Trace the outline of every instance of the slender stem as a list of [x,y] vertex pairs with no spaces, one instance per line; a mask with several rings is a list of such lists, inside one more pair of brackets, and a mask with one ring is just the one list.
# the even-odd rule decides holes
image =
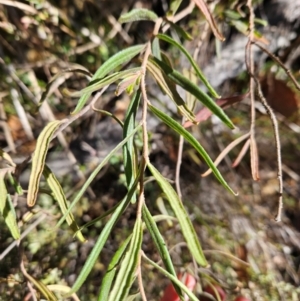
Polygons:
[[271,52],[256,41],[252,41],[253,45],[254,44],[267,54],[279,65],[283,68],[287,75],[291,80],[297,89],[300,91],[300,85],[295,78],[291,72],[283,63],[277,56],[272,53]]

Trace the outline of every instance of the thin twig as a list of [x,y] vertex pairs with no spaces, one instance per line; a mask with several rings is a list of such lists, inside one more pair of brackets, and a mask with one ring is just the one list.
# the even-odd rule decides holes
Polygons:
[[138,258],[138,266],[137,270],[138,280],[139,288],[141,297],[143,301],[147,301],[147,298],[145,292],[142,278],[141,263],[141,255],[142,257],[141,251]]
[[[250,87],[249,87],[251,107],[251,117],[250,136],[250,140],[251,166],[252,176],[254,180],[259,180],[258,167],[258,158],[256,142],[255,137],[255,121],[256,117],[255,104],[255,91],[254,78],[250,75]],[[246,46],[246,58],[245,60],[247,68],[249,74],[254,74],[254,62],[253,55],[252,42],[254,39],[254,13],[252,4],[252,0],[247,0],[247,4],[250,13],[249,18],[249,33],[248,42]]]
[[283,63],[277,56],[272,53],[271,52],[256,41],[252,41],[253,45],[254,44],[271,57],[276,63],[282,67],[286,73],[287,75],[291,80],[297,89],[300,91],[300,85],[295,78],[291,72]]
[[277,119],[272,109],[267,102],[264,96],[262,91],[261,86],[257,78],[253,77],[256,83],[257,88],[258,96],[261,102],[265,108],[267,112],[270,117],[272,123],[275,140],[277,156],[277,174],[279,186],[279,191],[278,210],[275,219],[276,223],[281,221],[281,217],[283,205],[282,195],[283,193],[283,185],[282,168],[281,147],[280,138]]
[[[175,179],[175,181],[176,191],[180,200],[181,200],[182,196],[182,194],[180,184],[180,173],[182,161],[183,148],[184,142],[184,138],[181,134],[180,136],[178,150],[176,166]],[[182,123],[184,123],[184,119],[183,117]]]
[[27,281],[27,285],[31,294],[31,296],[34,301],[38,301],[36,295],[35,291],[32,286],[31,282],[29,280],[30,276],[27,272],[24,266],[24,262],[22,258],[20,265],[20,269],[24,276],[26,277]]
[[[250,80],[250,86],[251,108],[251,113],[254,109],[255,114],[254,99],[254,82],[255,82],[259,98],[266,110],[272,122],[275,140],[277,156],[277,174],[279,185],[279,196],[277,214],[275,218],[276,223],[281,221],[281,217],[283,205],[282,195],[283,193],[282,165],[281,154],[281,147],[277,121],[276,116],[263,95],[260,83],[259,82],[254,73],[254,64],[252,54],[252,47],[251,47],[254,43],[264,51],[270,55],[287,73],[289,75],[289,71],[281,62],[281,61],[260,45],[254,42],[253,36],[254,24],[254,16],[252,4],[252,0],[248,0],[247,5],[250,11],[250,15],[249,19],[250,29],[249,39],[247,44],[246,59],[246,63],[248,71],[251,77]],[[250,139],[254,138],[254,121],[252,114],[251,125],[251,135]],[[252,144],[252,140],[250,145],[251,155],[251,164],[253,159],[252,156],[252,148],[255,152],[256,143]],[[247,51],[248,53],[248,60],[247,57]]]
[[28,227],[21,235],[20,239],[18,240],[13,241],[0,255],[0,261],[16,246],[18,245],[20,241],[24,238],[39,224],[43,221],[44,221],[47,215],[46,214],[42,214],[36,221],[29,226]]

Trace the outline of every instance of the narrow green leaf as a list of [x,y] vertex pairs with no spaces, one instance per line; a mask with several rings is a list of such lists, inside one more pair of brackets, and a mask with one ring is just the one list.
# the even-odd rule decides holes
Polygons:
[[[110,72],[119,66],[128,62],[134,57],[142,51],[145,46],[145,45],[141,44],[143,45],[136,45],[123,50],[117,53],[111,57],[102,65],[101,65],[92,78],[92,81],[98,79],[100,79],[104,77]],[[85,94],[81,96],[76,107],[72,113],[73,114],[75,114],[79,112],[83,107],[87,101],[91,94],[92,93],[85,93]]]
[[140,129],[141,125],[138,125],[131,133],[130,135],[129,135],[118,144],[103,160],[98,166],[92,173],[86,181],[85,183],[76,196],[72,203],[69,207],[67,211],[64,215],[58,222],[56,226],[57,227],[59,227],[63,222],[74,207],[81,198],[85,192],[86,190],[91,184],[94,179],[100,171],[105,164],[107,164],[113,155],[120,149],[121,149],[124,144]]
[[191,301],[199,301],[199,300],[188,287],[183,284],[179,279],[168,272],[146,256],[147,255],[143,255],[143,258],[150,264],[157,269],[164,275],[169,278],[172,282],[176,283],[177,286],[181,288],[184,293],[189,297]]
[[7,175],[9,181],[14,188],[17,194],[19,195],[23,195],[23,193],[24,193],[22,188],[20,184],[16,179],[12,173],[10,172],[8,172]]
[[148,106],[152,112],[166,124],[175,131],[179,134],[183,136],[194,148],[202,157],[210,168],[211,168],[215,176],[223,186],[224,187],[229,191],[235,195],[237,195],[230,187],[224,179],[219,171],[214,164],[212,160],[204,149],[192,134],[191,134],[178,123],[170,117],[156,108],[151,105],[148,105]]
[[141,248],[143,234],[141,218],[137,218],[133,231],[132,238],[128,249],[122,262],[112,290],[109,296],[108,301],[119,301],[124,300],[127,296],[131,287],[135,272],[137,267],[139,255]]
[[194,122],[195,118],[195,117],[192,111],[188,109],[187,105],[186,104],[177,91],[176,88],[175,84],[169,79],[162,68],[154,61],[149,60],[147,65],[147,69],[155,79],[158,84],[161,88],[163,92],[169,96],[175,103],[177,107],[179,112],[185,117],[192,122]]
[[98,258],[100,253],[112,230],[112,229],[119,218],[125,210],[130,202],[135,191],[138,183],[141,170],[139,172],[132,188],[127,195],[121,202],[114,212],[111,217],[106,224],[98,238],[96,243],[86,261],[82,269],[71,290],[64,296],[66,297],[70,296],[80,288],[84,282],[91,271],[94,265]]
[[[123,147],[123,156],[125,173],[127,185],[128,191],[134,182],[137,170],[137,161],[136,154],[134,148],[134,137],[133,135]],[[133,96],[131,101],[125,118],[123,130],[123,138],[125,138],[131,134],[135,127],[136,116],[140,101],[141,97],[141,91],[139,88]],[[133,200],[135,203],[136,198],[134,195]]]
[[80,91],[76,92],[70,94],[70,97],[76,97],[81,96],[85,94],[90,93],[90,94],[95,91],[99,90],[104,87],[113,83],[120,79],[126,78],[132,76],[139,76],[141,69],[140,67],[136,67],[138,68],[134,68],[114,73],[104,78],[100,79],[96,79],[90,82],[90,84],[85,88]]
[[[154,219],[148,209],[146,205],[144,204],[142,209],[143,219],[150,234],[153,240],[165,266],[167,271],[171,274],[176,277],[176,273],[167,247],[165,242],[158,228]],[[184,298],[180,288],[177,286],[175,282],[173,284],[178,296],[182,297],[182,299]]]
[[173,69],[169,66],[163,62],[158,60],[159,59],[152,57],[154,58],[150,58],[150,60],[155,61],[163,70],[167,75],[169,78],[189,92],[193,95],[199,100],[208,108],[230,128],[234,129],[234,126],[230,119],[220,107],[205,93],[196,85],[187,78],[177,71]]
[[[66,213],[68,209],[67,200],[63,190],[59,182],[56,177],[51,170],[46,164],[44,167],[43,174],[53,194],[54,198],[58,201],[62,214]],[[81,242],[85,242],[86,240],[83,236],[76,222],[72,213],[71,212],[66,216],[66,220],[68,224],[77,237]]]
[[161,52],[158,38],[155,37],[152,42],[152,52],[153,56],[159,58],[157,59],[161,60]]
[[155,178],[165,195],[169,202],[171,207],[175,214],[181,227],[181,229],[187,243],[188,248],[195,259],[201,266],[207,266],[207,262],[204,255],[196,233],[191,221],[181,201],[173,188],[170,184],[159,172],[151,163],[148,163],[148,167],[152,174]]
[[122,244],[120,248],[117,250],[112,259],[108,267],[105,275],[103,279],[101,284],[101,288],[99,293],[98,300],[99,301],[107,300],[111,287],[114,278],[116,273],[117,268],[120,263],[124,253],[125,252],[130,241],[132,237],[132,233]]
[[118,21],[122,24],[122,23],[126,23],[130,22],[146,20],[147,21],[151,21],[155,22],[158,18],[158,17],[154,12],[147,9],[144,9],[140,8],[138,9],[134,9],[122,15],[121,16]]
[[49,145],[53,134],[57,129],[62,122],[63,121],[56,120],[49,123],[43,130],[39,136],[37,140],[36,148],[32,158],[32,168],[30,176],[29,183],[27,199],[27,203],[30,208],[35,205],[36,200],[38,192],[39,184],[42,172],[43,172],[46,157],[48,150]]
[[170,27],[176,31],[179,36],[186,40],[191,41],[193,40],[193,37],[181,27],[174,23],[169,20],[166,20],[166,21],[170,26]]
[[169,15],[174,16],[178,9],[182,1],[183,0],[171,0],[170,7],[170,8],[167,14],[169,17]]
[[3,217],[5,222],[11,233],[14,239],[16,240],[20,238],[20,232],[17,223],[15,210],[10,197],[10,194],[8,194],[4,178],[6,173],[5,170],[0,170],[0,212]]
[[180,44],[172,38],[171,37],[164,34],[158,34],[156,37],[169,43],[178,48],[187,58],[191,64],[195,71],[197,75],[201,80],[207,88],[213,97],[217,98],[221,98],[220,97],[210,84],[200,69],[197,63],[196,62],[186,49]]

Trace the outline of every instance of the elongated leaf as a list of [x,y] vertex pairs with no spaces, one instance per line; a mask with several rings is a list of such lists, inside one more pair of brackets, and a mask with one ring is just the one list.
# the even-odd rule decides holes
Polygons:
[[36,200],[38,192],[39,184],[42,172],[43,172],[46,157],[48,150],[49,145],[53,134],[62,122],[62,121],[55,120],[49,123],[43,130],[37,140],[36,148],[32,158],[32,168],[30,176],[29,183],[27,199],[27,203],[30,208],[35,205]]
[[157,59],[161,60],[161,52],[159,42],[159,40],[155,37],[152,42],[152,52],[153,56],[159,58]]
[[[223,98],[217,100],[216,103],[219,106],[224,110],[232,105],[237,102],[239,102],[248,97],[249,93],[248,91],[247,93],[240,95]],[[208,108],[204,107],[196,114],[196,119],[195,117],[196,122],[201,122],[207,120],[212,114],[212,113]],[[191,122],[187,121],[186,123],[185,121],[184,127],[187,128],[193,125]]]
[[[66,197],[62,188],[59,182],[56,177],[51,170],[46,164],[43,171],[43,174],[53,194],[54,198],[58,201],[62,214],[66,213],[68,208],[67,201]],[[74,218],[72,213],[69,213],[66,218],[66,220],[68,224],[77,237],[81,242],[85,242],[85,239],[82,234]]]
[[201,80],[207,88],[213,97],[217,98],[221,98],[220,97],[210,84],[200,69],[197,63],[196,62],[186,49],[180,44],[172,38],[171,37],[164,34],[158,34],[156,37],[169,43],[178,48],[187,58],[191,64],[195,71],[197,75]]
[[199,100],[207,107],[230,128],[234,129],[234,126],[229,118],[219,106],[205,93],[197,86],[187,78],[177,71],[173,69],[169,66],[163,62],[158,60],[159,59],[152,57],[154,58],[150,58],[150,62],[152,60],[156,62],[163,70],[167,75],[169,78],[182,87],[193,95]]
[[[100,79],[107,75],[110,72],[119,66],[130,61],[130,60],[142,51],[145,46],[146,45],[136,45],[131,47],[130,47],[117,53],[108,59],[96,72],[92,78],[92,81],[96,79]],[[81,96],[75,109],[71,114],[75,114],[79,112],[83,107],[87,101],[91,94],[92,93],[85,93],[85,94]]]
[[80,91],[76,92],[70,94],[71,97],[76,97],[89,93],[91,93],[115,82],[120,79],[126,78],[132,76],[139,76],[141,71],[140,67],[136,68],[134,68],[114,73],[104,78],[91,81],[89,85],[85,88]]
[[132,233],[122,244],[120,248],[117,250],[112,259],[107,269],[107,271],[102,281],[101,286],[100,292],[98,297],[98,301],[101,301],[109,299],[108,298],[112,283],[116,273],[117,267],[119,264],[123,255],[126,250],[129,243],[132,237]]
[[52,301],[58,301],[58,300],[52,291],[47,288],[47,286],[40,281],[35,279],[35,278],[27,273],[26,272],[25,276],[43,295],[47,300]]
[[189,249],[191,253],[197,262],[202,266],[207,266],[207,262],[204,255],[196,233],[194,229],[190,219],[181,201],[173,188],[170,184],[159,172],[151,163],[148,163],[148,167],[152,174],[155,178],[162,190],[165,194],[175,214],[179,222],[184,237],[187,243]]
[[194,137],[178,123],[175,121],[170,117],[156,108],[151,105],[147,105],[153,113],[172,129],[176,131],[176,132],[184,137],[194,148],[202,157],[210,168],[211,168],[215,176],[224,187],[229,191],[235,195],[237,195],[230,187],[224,179],[217,168],[215,166],[212,160],[204,149]]
[[86,181],[82,188],[81,189],[76,196],[72,203],[69,207],[67,211],[57,224],[56,227],[59,227],[66,218],[67,216],[81,198],[94,179],[100,171],[105,164],[107,164],[111,158],[135,133],[140,129],[141,125],[138,125],[131,133],[130,135],[129,135],[118,144],[103,160],[99,165],[92,173]]
[[175,15],[175,14],[177,11],[182,1],[183,0],[171,0],[170,7],[170,8],[167,14],[172,16]]
[[[222,151],[214,162],[214,165],[217,167],[219,164],[232,149],[240,143],[246,139],[250,136],[250,133],[248,133],[238,138],[233,141]],[[209,169],[208,170],[200,176],[205,177],[209,175],[212,171],[213,170]]]
[[181,288],[184,293],[191,299],[188,300],[195,301],[199,301],[199,300],[188,287],[181,282],[178,278],[174,276],[150,259],[145,255],[143,255],[143,258],[150,264],[157,269],[164,275],[169,278],[172,282],[176,283],[177,286]]
[[14,239],[16,240],[20,238],[20,234],[19,229],[17,224],[15,210],[10,198],[10,194],[8,194],[6,187],[4,178],[5,176],[5,170],[0,170],[0,212],[3,217],[5,222],[11,233]]
[[66,297],[71,296],[75,292],[80,289],[80,288],[85,281],[87,277],[91,271],[99,256],[114,226],[117,221],[129,204],[137,186],[139,177],[137,177],[136,181],[127,195],[113,213],[112,215],[105,225],[94,246],[83,267],[71,290],[64,296]]
[[1,157],[10,163],[11,166],[16,167],[16,165],[13,161],[11,157],[8,153],[4,151],[0,148],[0,157]]
[[221,33],[220,33],[218,28],[212,15],[208,7],[207,3],[203,0],[193,0],[202,12],[210,25],[211,28],[216,38],[217,38],[221,41],[224,41],[225,39]]
[[248,150],[248,149],[250,145],[250,139],[248,139],[245,143],[240,152],[233,163],[232,162],[232,167],[234,168],[238,166],[242,159],[245,155]]
[[141,218],[137,218],[133,231],[131,242],[129,247],[121,264],[121,266],[115,281],[114,286],[109,296],[108,301],[119,301],[124,300],[127,296],[131,287],[134,276],[137,266],[139,255],[141,248],[143,234]]
[[[123,147],[123,156],[125,173],[127,185],[128,191],[134,182],[137,170],[136,154],[134,148],[134,137],[132,136]],[[138,89],[132,98],[130,105],[127,111],[123,129],[123,138],[130,136],[131,132],[134,130],[136,117],[137,112],[140,101],[141,95],[141,91],[142,90]],[[135,195],[132,200],[135,202]]]
[[174,23],[168,20],[165,21],[170,25],[171,29],[172,28],[176,31],[179,36],[186,40],[191,41],[193,40],[193,37],[181,27]]
[[7,174],[8,179],[11,184],[14,188],[17,194],[19,195],[23,195],[23,193],[24,193],[22,188],[20,184],[16,179],[12,173],[12,172],[9,171]]
[[119,83],[115,92],[115,95],[118,96],[126,90],[126,92],[130,95],[132,94],[136,86],[138,86],[140,82],[141,77],[141,73],[136,73],[138,74],[131,75],[127,77],[126,77]]
[[[165,266],[167,271],[171,274],[176,277],[176,273],[167,247],[165,242],[158,228],[154,219],[145,204],[144,204],[142,209],[143,219],[150,234],[160,255]],[[173,284],[176,291],[179,297],[180,296],[183,300],[183,295],[180,288],[177,286],[175,282]]]
[[155,22],[158,18],[158,17],[154,12],[147,9],[144,9],[140,8],[138,9],[134,9],[122,15],[121,16],[118,21],[121,23],[126,23],[130,22],[146,20],[149,21],[153,21]]
[[174,101],[177,107],[179,112],[190,121],[193,122],[195,118],[195,117],[192,111],[188,109],[187,105],[186,104],[177,91],[176,88],[175,84],[167,77],[164,71],[160,66],[160,65],[153,61],[149,60],[147,65],[147,69],[155,79],[156,81],[163,91],[165,93]]

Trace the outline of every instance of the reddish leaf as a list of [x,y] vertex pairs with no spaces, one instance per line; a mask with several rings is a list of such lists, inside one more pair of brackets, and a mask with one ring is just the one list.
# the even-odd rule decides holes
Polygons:
[[[229,107],[235,103],[239,102],[246,98],[249,94],[248,92],[245,94],[234,96],[227,97],[225,98],[221,98],[216,101],[216,104],[222,108],[225,109]],[[207,120],[212,114],[212,113],[208,108],[204,107],[197,113],[195,117],[195,121],[198,123]],[[193,125],[194,124],[189,121],[187,121],[186,123],[185,121],[184,127],[187,128]]]
[[[175,290],[172,284],[169,284],[165,290],[163,296],[160,301],[180,301],[180,299]],[[179,273],[177,276],[178,279],[182,282],[192,291],[194,288],[196,284],[196,279],[191,275],[187,273]],[[188,300],[188,298],[189,297],[185,296],[185,300]]]
[[288,86],[286,82],[275,78],[271,73],[261,80],[261,84],[263,93],[267,101],[274,110],[289,118],[297,118],[299,105],[298,104],[300,101],[300,96]]

